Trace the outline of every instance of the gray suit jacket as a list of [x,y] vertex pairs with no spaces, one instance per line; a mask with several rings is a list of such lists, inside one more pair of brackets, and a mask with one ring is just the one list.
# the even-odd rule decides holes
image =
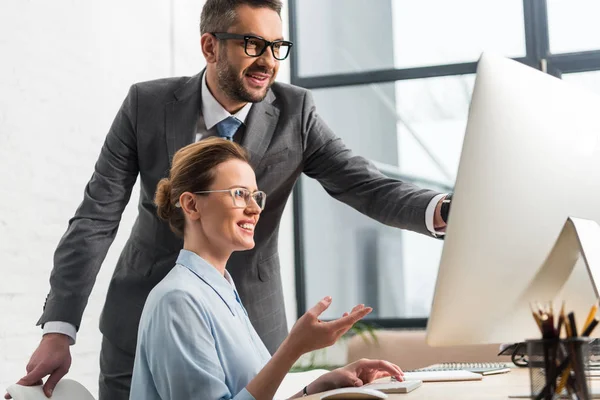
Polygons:
[[[85,189],[84,197],[57,248],[50,280],[51,286],[39,324],[49,321],[67,321],[78,328],[98,271],[116,234],[122,213],[130,198],[133,186],[139,174],[141,181],[141,191],[138,206],[139,214],[112,276],[100,323],[101,332],[115,345],[134,354],[139,320],[147,294],[172,268],[182,243],[157,216],[153,200],[157,182],[168,175],[171,159],[177,150],[194,141],[201,100],[201,73],[193,77],[171,78],[136,84],[132,86],[109,131],[90,180]],[[287,334],[278,252],[278,229],[283,209],[295,183],[302,172],[318,180],[330,195],[384,224],[426,233],[425,208],[437,193],[384,177],[369,161],[351,153],[318,116],[310,93],[305,89],[276,82],[262,102],[254,104],[246,121],[247,125],[241,145],[248,150],[259,188],[268,194],[268,201],[255,232],[256,247],[252,250],[234,253],[227,265],[254,326],[270,351],[274,352]]]

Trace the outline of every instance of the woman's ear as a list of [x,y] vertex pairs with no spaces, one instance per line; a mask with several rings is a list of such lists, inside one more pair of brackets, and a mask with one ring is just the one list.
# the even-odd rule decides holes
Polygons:
[[209,33],[206,33],[201,36],[200,41],[202,52],[206,60],[207,64],[216,63],[217,59],[217,52],[218,48],[217,43],[217,39]]
[[188,192],[183,192],[179,198],[179,202],[180,206],[184,213],[188,218],[192,220],[196,220],[200,219],[199,205],[197,200],[197,196],[192,193]]

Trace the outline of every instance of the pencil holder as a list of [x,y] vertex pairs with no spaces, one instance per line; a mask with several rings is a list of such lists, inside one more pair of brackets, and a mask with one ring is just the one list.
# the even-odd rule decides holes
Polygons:
[[565,339],[543,339],[527,341],[527,353],[529,361],[531,392],[531,399],[555,399],[564,398],[584,400],[591,399],[591,379],[588,368],[591,354],[590,338],[585,337],[576,337]]

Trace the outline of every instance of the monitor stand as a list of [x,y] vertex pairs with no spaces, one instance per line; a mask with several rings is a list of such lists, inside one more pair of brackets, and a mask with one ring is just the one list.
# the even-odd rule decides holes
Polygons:
[[571,274],[577,262],[581,257],[586,267],[596,298],[600,298],[600,292],[598,286],[600,282],[600,226],[596,221],[572,217],[568,217],[553,247],[541,268],[531,282],[526,295],[535,301],[543,301],[553,299]]

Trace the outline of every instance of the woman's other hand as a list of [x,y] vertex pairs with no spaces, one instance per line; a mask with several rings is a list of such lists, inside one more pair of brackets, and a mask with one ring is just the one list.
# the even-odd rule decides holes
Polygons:
[[361,359],[344,367],[336,369],[323,375],[311,383],[307,388],[307,393],[312,394],[344,387],[357,387],[362,386],[382,377],[393,376],[396,380],[401,381],[404,379],[402,370],[395,364],[382,360]]
[[339,319],[325,322],[320,320],[319,317],[330,305],[333,300],[328,296],[323,299],[303,315],[294,325],[284,343],[296,352],[299,356],[305,353],[332,345],[358,321],[364,317],[372,311],[372,307],[366,307],[362,304],[354,307],[350,313],[346,313]]

